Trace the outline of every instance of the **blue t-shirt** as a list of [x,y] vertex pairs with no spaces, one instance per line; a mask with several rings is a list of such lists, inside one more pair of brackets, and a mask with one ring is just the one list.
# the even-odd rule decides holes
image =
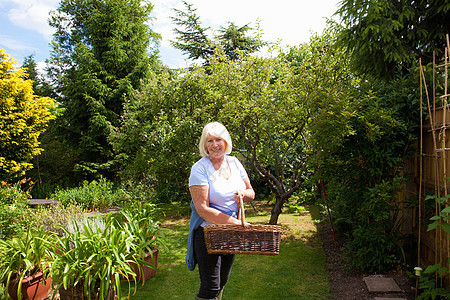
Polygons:
[[[192,166],[189,181],[189,186],[198,185],[205,185],[209,186],[209,205],[223,212],[234,211],[232,212],[237,212],[237,205],[234,199],[234,192],[238,190],[245,190],[246,186],[243,180],[248,177],[247,173],[238,159],[234,157],[225,155],[225,159],[223,163],[228,163],[230,170],[230,178],[226,179],[219,175],[219,171],[216,171],[209,157],[204,157],[198,161]],[[200,225],[203,226],[211,223],[205,221]]]

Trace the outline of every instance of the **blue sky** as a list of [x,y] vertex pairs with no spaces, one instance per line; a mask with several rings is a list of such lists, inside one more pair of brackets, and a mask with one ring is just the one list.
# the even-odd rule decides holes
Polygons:
[[[197,9],[196,13],[200,16],[203,26],[209,26],[214,30],[226,25],[228,21],[233,21],[238,27],[249,23],[254,26],[258,20],[263,33],[263,40],[279,43],[284,46],[292,46],[307,42],[312,33],[316,32],[321,33],[325,26],[326,18],[330,18],[337,9],[339,0],[280,0],[276,1],[260,0],[229,0],[225,1],[209,0],[187,0]],[[25,56],[33,55],[40,68],[44,67],[44,61],[50,57],[50,49],[49,44],[52,38],[53,28],[48,25],[49,12],[57,8],[60,0],[0,0],[0,46],[21,65]],[[173,31],[174,27],[169,16],[174,16],[173,8],[184,9],[181,0],[149,0],[155,6],[152,15],[155,19],[149,24],[153,30],[161,34],[160,56],[164,64],[173,67],[182,67],[191,64],[180,51],[170,46],[170,40],[174,39]]]

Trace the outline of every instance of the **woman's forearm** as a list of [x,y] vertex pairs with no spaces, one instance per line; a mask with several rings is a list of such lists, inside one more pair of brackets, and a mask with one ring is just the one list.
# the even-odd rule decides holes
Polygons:
[[198,208],[197,212],[201,218],[202,217],[205,221],[215,224],[231,224],[238,225],[242,223],[237,219],[233,217],[221,212],[218,210],[214,208],[208,207]]

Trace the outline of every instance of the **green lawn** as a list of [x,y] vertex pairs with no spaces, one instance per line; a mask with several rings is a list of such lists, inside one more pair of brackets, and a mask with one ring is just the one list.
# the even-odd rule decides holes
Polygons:
[[[298,214],[281,214],[278,224],[283,226],[283,238],[278,256],[253,255],[237,255],[230,279],[224,291],[223,300],[231,299],[236,300],[243,299],[247,300],[256,299],[262,300],[285,299],[331,299],[328,276],[325,265],[325,254],[317,237],[316,228],[311,216],[314,211],[306,210]],[[176,220],[167,220],[163,222],[163,226],[168,228],[167,235],[170,250],[160,255],[160,268],[157,275],[146,282],[144,286],[139,286],[136,294],[132,295],[130,299],[193,299],[199,287],[198,270],[189,271],[184,261],[187,241],[189,219],[184,218]],[[250,223],[259,224],[267,224],[269,218],[268,213],[260,213],[256,216],[250,206],[247,210],[247,219]],[[121,291],[126,292],[126,288]]]

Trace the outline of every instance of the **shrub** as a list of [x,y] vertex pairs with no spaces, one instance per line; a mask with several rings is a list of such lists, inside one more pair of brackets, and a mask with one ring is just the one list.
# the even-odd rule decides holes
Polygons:
[[[423,275],[419,279],[419,284],[418,288],[420,293],[417,298],[418,300],[431,299],[450,299],[450,289],[443,286],[441,280],[445,278],[448,280],[450,275],[450,271],[447,267],[443,267],[439,262],[439,264],[431,265],[427,267]],[[448,262],[450,265],[450,258],[448,258]]]
[[69,204],[65,207],[60,203],[47,207],[41,207],[34,209],[30,211],[30,222],[34,227],[38,228],[42,227],[47,231],[55,233],[60,236],[63,234],[63,229],[60,227],[67,228],[71,224],[72,220],[81,218],[86,211],[84,210],[82,206],[74,204]]
[[117,205],[121,205],[129,199],[128,193],[124,190],[120,188],[115,188],[113,183],[104,178],[100,178],[97,182],[96,180],[90,182],[84,181],[81,187],[58,190],[51,195],[50,198],[55,200],[59,200],[64,207],[68,206],[70,204],[74,204],[81,205],[83,208],[92,210],[97,209],[103,209]]
[[[352,239],[348,248],[356,253],[351,256],[355,266],[368,270],[374,268],[380,271],[401,260],[401,249],[397,244],[399,238],[394,221],[395,213],[399,208],[394,205],[393,179],[402,176],[403,165],[413,149],[413,141],[416,137],[414,130],[418,119],[417,83],[413,75],[389,81],[364,80],[351,96],[355,111],[351,113],[348,124],[352,133],[342,137],[342,144],[330,149],[327,145],[331,135],[324,134],[320,145],[329,151],[317,151],[316,164],[316,176],[323,178],[335,229],[339,232],[346,234]],[[320,203],[324,201],[322,196]]]
[[352,232],[353,239],[348,244],[347,249],[351,258],[352,265],[361,270],[370,272],[390,270],[392,267],[401,262],[400,257],[402,257],[403,252],[399,242],[400,237],[399,230],[399,223],[397,218],[399,209],[395,201],[395,196],[402,184],[403,180],[398,178],[391,182],[383,182],[370,189],[363,195],[364,201],[357,211],[357,217],[359,221],[355,226]]
[[29,195],[27,191],[23,191],[18,187],[22,181],[19,182],[15,185],[8,184],[2,181],[0,188],[0,240],[14,235],[25,230],[27,226],[29,209],[28,204]]
[[145,178],[138,180],[124,180],[121,182],[121,186],[128,194],[132,195],[135,201],[146,202],[158,202],[154,200],[157,196],[154,190],[153,186],[154,180],[149,177],[151,176],[144,176]]
[[46,128],[50,120],[55,118],[51,111],[54,109],[54,100],[47,97],[36,97],[33,90],[32,81],[26,79],[28,76],[25,69],[17,67],[17,62],[12,58],[2,49],[0,49],[0,105],[1,109],[0,128],[0,178],[12,179],[24,175],[26,171],[32,168],[31,159],[42,152],[38,138]]

